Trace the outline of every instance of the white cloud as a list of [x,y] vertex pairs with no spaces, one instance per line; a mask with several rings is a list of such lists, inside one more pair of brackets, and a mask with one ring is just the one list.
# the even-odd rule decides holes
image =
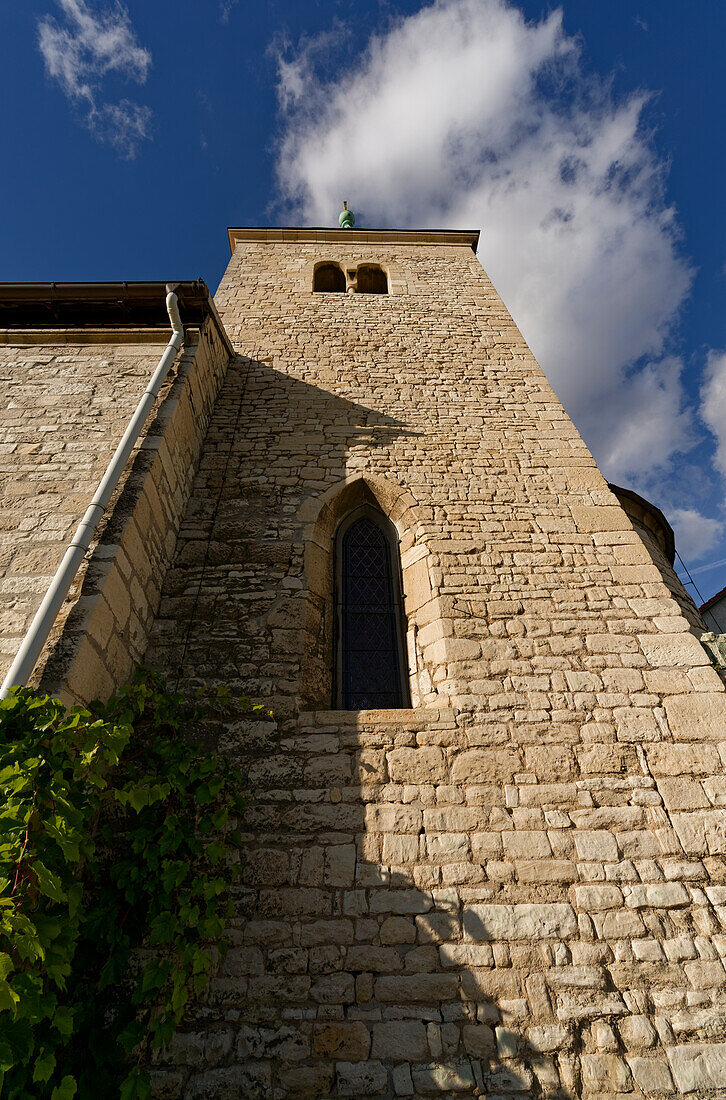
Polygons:
[[709,351],[704,383],[701,390],[701,415],[715,438],[717,446],[715,464],[721,473],[726,476],[726,351],[713,351]]
[[96,137],[100,140],[113,146],[123,159],[133,159],[139,141],[150,138],[152,113],[148,107],[136,104],[124,98],[118,104],[103,104],[99,107],[93,107],[89,115],[89,124]]
[[144,84],[151,66],[151,53],[139,45],[127,10],[119,2],[101,12],[89,7],[85,0],[56,0],[65,19],[61,24],[49,14],[38,22],[38,42],[48,75],[58,82],[65,95],[83,112],[84,122],[98,140],[111,144],[122,157],[133,158],[139,141],[150,137],[151,109],[123,99],[117,103],[106,102],[100,95],[104,79],[110,74]]
[[674,530],[677,549],[682,558],[688,563],[702,559],[719,541],[723,533],[723,524],[718,520],[704,516],[694,509],[684,508],[669,511],[668,518]]
[[723,558],[703,564],[690,570],[693,575],[704,573],[716,568],[726,566],[726,558]]
[[219,9],[219,18],[221,23],[227,25],[229,22],[232,10],[238,2],[238,0],[220,0]]
[[318,77],[315,42],[280,60],[279,87],[283,126],[277,161],[279,188],[287,219],[332,225],[344,197],[366,225],[483,227],[479,257],[555,387],[610,479],[650,479],[691,441],[691,414],[685,405],[680,362],[668,354],[668,338],[692,282],[692,269],[681,254],[674,212],[664,200],[664,169],[642,120],[648,96],[641,92],[617,99],[605,84],[584,73],[577,40],[564,34],[560,11],[532,24],[507,0],[438,0],[371,39],[365,53],[330,82]]

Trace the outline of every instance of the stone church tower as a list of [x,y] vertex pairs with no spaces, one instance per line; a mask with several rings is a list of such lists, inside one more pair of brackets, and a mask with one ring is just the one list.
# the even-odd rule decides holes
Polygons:
[[[400,1097],[726,1098],[726,692],[699,639],[704,624],[672,571],[673,537],[665,517],[636,494],[607,484],[476,258],[477,232],[231,228],[232,259],[213,303],[202,283],[178,285],[186,344],[34,675],[45,686],[82,701],[113,690],[142,656],[172,681],[221,680],[271,706],[275,719],[226,730],[218,747],[243,763],[248,782],[243,886],[236,894],[230,949],[207,994],[154,1070],[157,1095],[170,1098]],[[153,284],[109,284],[111,289],[0,290],[1,461],[7,475],[3,531],[4,652],[7,666],[48,579],[159,353],[161,289]]]

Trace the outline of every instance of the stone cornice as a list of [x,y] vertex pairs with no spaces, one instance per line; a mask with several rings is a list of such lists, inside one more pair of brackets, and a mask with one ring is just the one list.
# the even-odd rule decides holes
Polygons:
[[442,245],[467,246],[476,252],[479,240],[479,230],[394,230],[372,229],[296,228],[228,227],[228,236],[232,254],[238,242],[273,243],[298,242],[330,243],[341,244],[347,242],[374,245]]
[[54,327],[0,328],[0,345],[18,346],[33,345],[65,345],[82,346],[94,344],[157,344],[162,345],[168,342],[168,332],[158,327],[105,327],[70,327],[62,328]]

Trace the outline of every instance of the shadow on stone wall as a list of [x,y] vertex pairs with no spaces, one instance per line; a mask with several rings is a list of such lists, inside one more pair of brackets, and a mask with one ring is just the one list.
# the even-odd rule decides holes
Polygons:
[[[722,1095],[726,1044],[703,1042],[723,1036],[723,969],[715,944],[724,943],[701,862],[685,859],[655,784],[632,745],[579,743],[584,712],[568,711],[568,721],[518,723],[514,701],[508,721],[426,708],[403,712],[298,713],[306,598],[303,505],[355,473],[399,479],[422,502],[423,523],[433,522],[424,466],[411,426],[356,402],[353,385],[337,395],[254,360],[237,359],[230,368],[213,416],[173,564],[167,575],[148,660],[170,679],[221,681],[268,704],[278,721],[223,730],[218,748],[239,760],[249,780],[242,888],[236,891],[229,952],[204,1001],[157,1067],[156,1095],[172,1098],[466,1096],[515,1097],[666,1098],[677,1090],[702,1097]],[[324,386],[324,370],[317,363],[310,374]]]
[[[620,997],[607,995],[593,973],[581,967],[568,982],[563,971],[571,961],[566,943],[577,934],[576,916],[567,902],[503,906],[487,904],[501,887],[484,883],[484,870],[448,844],[441,815],[460,806],[451,790],[438,800],[426,789],[395,792],[369,771],[375,758],[420,731],[453,728],[450,715],[416,719],[410,711],[406,722],[361,715],[365,728],[358,731],[353,715],[329,716],[325,733],[310,715],[302,724],[246,723],[222,732],[217,747],[242,764],[249,780],[242,887],[236,890],[236,914],[229,932],[230,948],[202,1006],[160,1060],[155,1073],[155,1095],[186,1100],[277,1097],[520,1096],[579,1097],[582,1030],[598,1015],[603,1034],[617,1048],[617,1034],[601,1016],[626,1012]],[[571,989],[568,1020],[558,1018],[548,979]],[[622,1061],[623,1090],[633,1097],[631,1073]],[[482,822],[498,810],[483,803],[475,809]],[[601,1074],[597,1054],[586,1072]],[[443,867],[458,884],[441,884]],[[383,864],[369,858],[372,851],[380,851]]]
[[[149,649],[150,659],[171,678],[214,680],[240,685],[258,700],[271,704],[280,718],[295,713],[302,693],[301,672],[306,605],[311,595],[306,585],[305,560],[310,523],[300,516],[303,506],[355,471],[357,447],[368,456],[365,468],[392,476],[390,450],[397,442],[402,462],[400,476],[405,483],[422,479],[424,472],[416,468],[413,451],[406,460],[405,440],[419,434],[401,421],[347,398],[273,369],[265,362],[239,357],[230,364],[204,444],[200,467],[179,536],[175,557],[166,579]],[[321,651],[328,647],[331,622],[321,624]],[[320,375],[318,364],[310,374]]]
[[97,542],[80,567],[31,681],[69,701],[87,704],[95,698],[106,698],[126,681],[146,650],[153,621],[159,605],[163,580],[173,555],[179,526],[188,502],[203,439],[227,363],[227,353],[206,326],[197,338],[189,332],[183,355],[165,383],[155,409],[111,499],[111,504],[97,531]]

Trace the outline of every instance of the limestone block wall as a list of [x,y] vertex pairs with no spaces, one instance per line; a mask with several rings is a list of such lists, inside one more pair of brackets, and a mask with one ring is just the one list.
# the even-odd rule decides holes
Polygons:
[[724,781],[705,775],[720,771],[726,744],[694,742],[704,710],[680,725],[681,698],[667,708],[677,742],[595,744],[573,738],[543,744],[523,727],[506,739],[493,737],[492,727],[446,710],[303,714],[286,736],[268,723],[225,731],[218,746],[244,766],[250,776],[242,879],[226,957],[204,998],[154,1069],[156,1095],[187,1098],[460,1096],[608,1098],[724,1096],[726,1045],[723,1041],[726,920]]
[[708,628],[700,611],[689,593],[684,586],[667,557],[658,541],[651,530],[631,519],[635,528],[659,570],[667,587],[679,605],[693,632],[698,637]]
[[[5,477],[2,484],[2,573],[0,587],[4,600],[0,650],[4,676],[77,525],[156,366],[168,337],[166,333],[99,332],[89,337],[76,332],[9,333],[0,352],[3,392],[0,401],[0,435]],[[189,331],[186,345],[133,454],[107,520],[78,575],[31,681],[73,703],[107,696],[128,677],[134,663],[142,657],[159,598],[162,578],[174,549],[180,518],[185,508],[202,441],[228,357],[218,333],[208,322],[201,333]]]
[[44,333],[31,337],[26,334],[8,335],[16,343],[0,345],[0,552],[2,608],[0,638],[0,662],[4,676],[44,594],[77,523],[83,513],[163,349],[154,335],[134,342],[67,343],[70,333]]
[[673,541],[668,554],[668,540],[673,538],[672,531],[660,512],[634,493],[613,487],[616,495],[657,568],[665,584],[679,605],[693,632],[699,638],[708,628],[702,614],[696,605],[692,594],[687,591],[676,572],[673,563]]
[[[163,671],[195,677],[224,680],[273,706],[275,724],[227,731],[221,743],[243,761],[249,782],[244,871],[229,955],[204,1004],[157,1068],[157,1091],[168,1096],[566,1096],[608,1097],[725,1096],[726,816],[723,770],[726,735],[725,690],[650,554],[604,480],[470,248],[444,237],[279,231],[273,241],[242,230],[216,301],[238,351],[220,391],[152,634],[149,657]],[[375,500],[400,532],[413,710],[343,714],[329,709],[330,553],[335,523],[361,499]],[[313,294],[308,273],[325,258],[351,267],[371,260],[396,273],[396,293],[388,296]]]

